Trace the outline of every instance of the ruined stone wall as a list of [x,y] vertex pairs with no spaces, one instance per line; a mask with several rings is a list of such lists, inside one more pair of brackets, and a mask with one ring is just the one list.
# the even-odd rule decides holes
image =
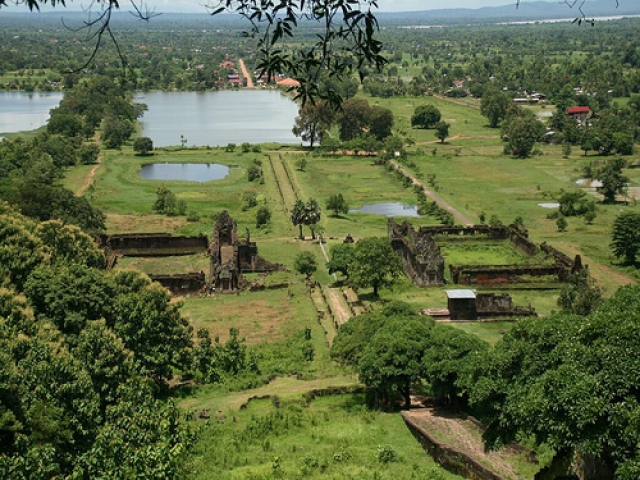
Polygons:
[[197,273],[179,274],[166,274],[149,275],[150,279],[159,283],[164,287],[168,289],[175,294],[182,294],[199,292],[203,291],[206,284],[205,276],[205,272],[195,272]]
[[444,284],[444,260],[438,246],[430,235],[422,232],[416,233],[411,224],[405,222],[399,226],[392,220],[388,221],[388,234],[392,247],[401,258],[405,274],[418,286],[424,287]]
[[505,293],[500,294],[486,293],[479,293],[476,297],[476,308],[478,313],[492,312],[510,312],[512,309],[512,300],[509,294]]
[[402,412],[402,416],[408,428],[429,455],[433,457],[435,461],[447,470],[451,472],[472,480],[506,480],[505,478],[453,447],[448,446],[441,443],[433,437],[407,414],[407,412]]
[[451,278],[454,284],[472,285],[476,284],[481,285],[495,285],[518,282],[523,275],[527,275],[531,277],[542,277],[547,276],[556,277],[559,282],[563,281],[566,276],[566,270],[562,265],[554,265],[450,265]]
[[99,245],[104,248],[109,250],[115,254],[127,256],[156,256],[187,255],[206,252],[209,243],[207,237],[203,235],[193,237],[179,236],[174,236],[164,233],[149,233],[147,234],[123,234],[103,235],[99,237]]

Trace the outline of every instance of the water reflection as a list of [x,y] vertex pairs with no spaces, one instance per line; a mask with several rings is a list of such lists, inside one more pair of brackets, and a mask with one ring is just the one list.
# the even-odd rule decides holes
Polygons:
[[0,132],[5,133],[27,131],[34,130],[45,125],[49,118],[49,111],[60,103],[63,97],[63,93],[59,92],[0,92]]
[[225,178],[229,173],[229,167],[224,165],[216,164],[169,163],[156,163],[144,165],[140,171],[140,177],[149,180],[176,180],[197,182],[201,183],[214,180],[219,180]]
[[383,215],[389,217],[420,217],[417,206],[405,205],[398,202],[389,202],[385,203],[368,204],[358,209],[349,210],[349,213],[366,213]]

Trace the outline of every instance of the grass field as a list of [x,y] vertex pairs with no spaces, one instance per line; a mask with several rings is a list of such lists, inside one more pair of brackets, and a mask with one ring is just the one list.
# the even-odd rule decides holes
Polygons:
[[202,431],[198,449],[192,464],[193,478],[202,479],[230,480],[286,478],[291,479],[386,479],[401,480],[418,478],[428,480],[450,480],[462,478],[447,472],[433,462],[414,439],[399,415],[368,411],[361,395],[356,394],[317,398],[308,406],[300,401],[291,401],[275,409],[273,399],[252,400],[246,409],[227,412],[208,422]]

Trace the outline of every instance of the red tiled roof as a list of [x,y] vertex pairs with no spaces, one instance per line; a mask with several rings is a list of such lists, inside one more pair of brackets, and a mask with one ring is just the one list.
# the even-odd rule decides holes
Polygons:
[[277,81],[277,85],[288,86],[296,87],[301,86],[299,82],[291,78],[284,78],[284,79]]
[[590,113],[590,108],[587,106],[575,106],[577,107],[573,107],[567,108],[566,113],[567,115],[580,114],[585,114]]

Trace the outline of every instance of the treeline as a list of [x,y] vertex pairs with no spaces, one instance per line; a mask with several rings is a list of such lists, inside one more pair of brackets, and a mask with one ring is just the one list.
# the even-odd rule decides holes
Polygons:
[[595,28],[576,28],[562,24],[494,26],[478,26],[473,28],[387,29],[380,34],[391,63],[385,74],[370,82],[372,90],[389,91],[393,89],[375,83],[397,84],[401,78],[403,94],[412,94],[411,80],[426,87],[420,94],[430,91],[442,93],[457,91],[456,81],[464,81],[463,90],[474,96],[481,96],[486,88],[492,85],[502,87],[513,96],[520,96],[524,93],[543,92],[551,103],[555,103],[557,97],[567,85],[593,95],[593,100],[601,107],[606,106],[612,97],[628,96],[632,93],[640,93],[640,50],[638,46],[638,19],[628,19],[612,22],[596,22]]
[[78,82],[65,96],[58,107],[52,109],[46,132],[39,133],[31,140],[18,139],[0,142],[0,198],[15,206],[25,215],[42,220],[59,219],[66,223],[74,224],[91,233],[101,233],[105,228],[105,217],[99,210],[91,206],[86,198],[77,196],[61,184],[65,168],[80,164],[94,164],[98,158],[100,147],[94,140],[96,130],[100,128],[100,140],[107,148],[118,148],[127,141],[135,130],[134,123],[144,110],[146,106],[132,103],[130,92],[110,78],[102,76],[93,76]]
[[[74,28],[83,26],[84,16],[65,13],[66,23],[74,29],[61,28],[60,18],[43,15],[43,19],[17,15],[0,18],[3,27],[0,31],[0,74],[17,73],[0,84],[0,89],[9,90],[44,91],[70,88],[83,74],[97,74],[116,79],[126,74],[133,90],[201,90],[219,88],[225,81],[229,70],[219,67],[227,55],[242,57],[251,67],[253,52],[250,41],[241,36],[242,24],[213,20],[207,15],[172,18],[160,16],[149,22],[133,21],[126,12],[115,16],[112,27],[118,48],[110,41],[103,41],[95,59],[90,58],[96,43],[86,39]],[[122,65],[125,58],[126,68]]]
[[488,448],[496,448],[514,441],[546,446],[555,452],[557,464],[565,463],[565,472],[555,471],[557,475],[568,475],[567,465],[587,465],[579,478],[620,479],[637,479],[640,466],[638,454],[640,402],[640,360],[636,354],[640,345],[640,287],[623,288],[593,312],[576,315],[565,313],[519,321],[493,348],[472,335],[414,314],[408,305],[390,302],[381,312],[353,318],[339,330],[331,351],[333,357],[354,367],[368,390],[371,405],[394,408],[399,397],[407,404],[414,389],[429,393],[438,404],[464,408],[478,417],[485,425],[484,439]]

